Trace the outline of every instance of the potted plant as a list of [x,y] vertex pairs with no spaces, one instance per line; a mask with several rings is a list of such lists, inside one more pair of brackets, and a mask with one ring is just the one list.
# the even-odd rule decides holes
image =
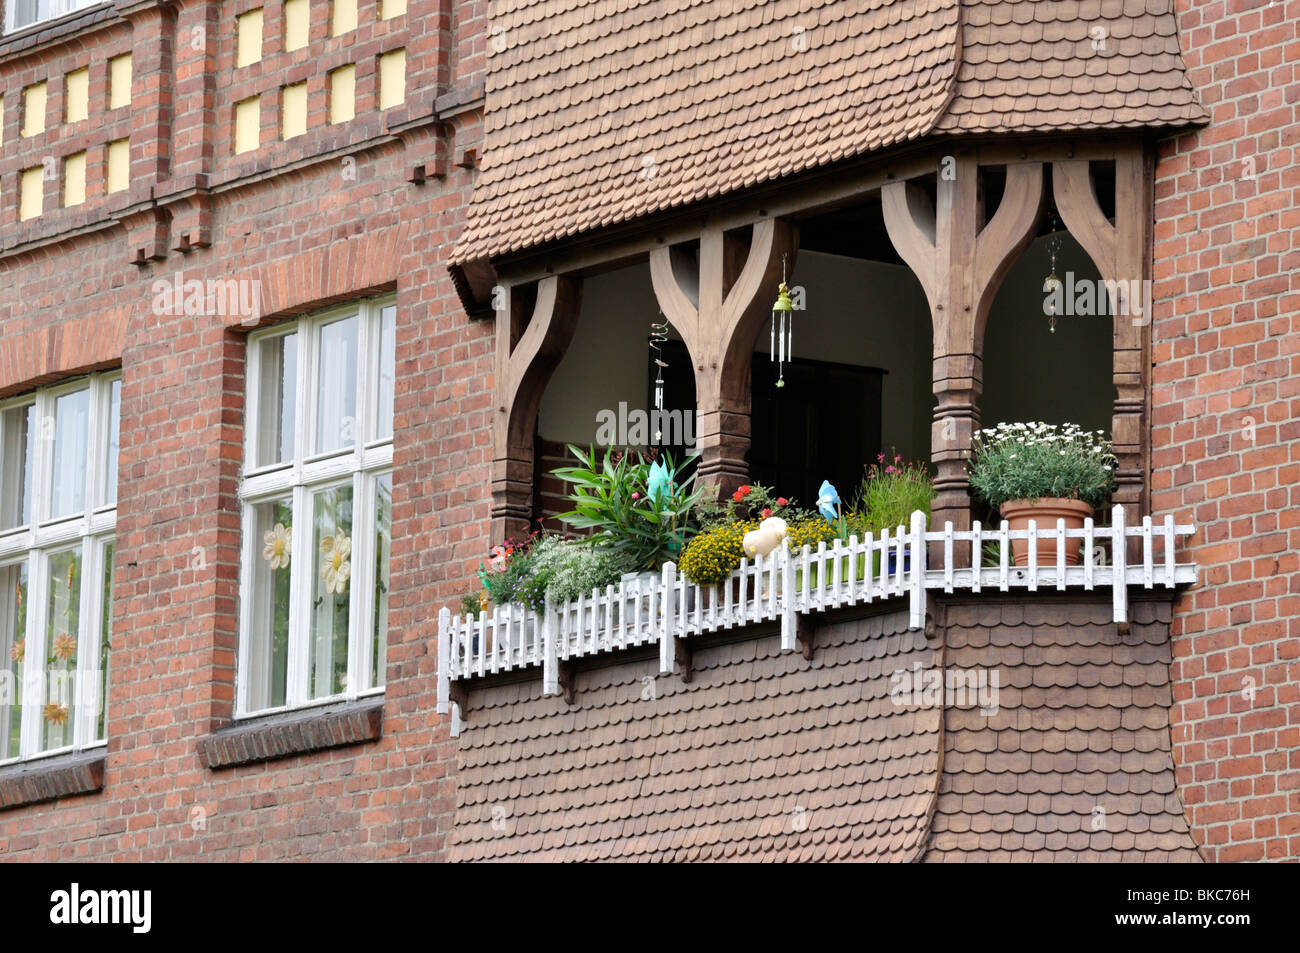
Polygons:
[[[1041,422],[1001,423],[994,428],[975,433],[974,460],[969,472],[971,487],[993,507],[998,510],[1014,532],[1026,530],[1031,519],[1038,529],[1054,529],[1062,518],[1067,529],[1082,529],[1085,520],[1106,501],[1113,488],[1116,462],[1111,445],[1102,431],[1085,431],[1073,424],[1056,425]],[[1037,541],[1039,565],[1056,564],[1057,540],[1049,537]],[[1012,539],[1014,562],[1018,566],[1028,565],[1028,539]],[[1066,565],[1078,565],[1081,539],[1066,539],[1065,555]]]
[[[912,513],[918,510],[929,516],[931,505],[936,493],[928,468],[924,463],[903,462],[901,455],[895,453],[891,460],[882,452],[865,473],[859,492],[860,506],[864,513],[863,530],[872,532],[878,539],[883,530],[888,529],[892,535],[900,527],[910,527]],[[897,571],[895,550],[890,550],[887,564],[890,575]],[[905,553],[903,571],[910,571],[910,553]]]

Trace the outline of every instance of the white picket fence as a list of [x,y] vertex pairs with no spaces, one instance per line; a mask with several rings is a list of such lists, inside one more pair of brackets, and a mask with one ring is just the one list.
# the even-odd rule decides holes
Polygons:
[[[996,529],[984,529],[977,521],[969,531],[927,530],[925,514],[913,512],[910,526],[889,531],[791,552],[787,546],[769,556],[743,561],[725,582],[707,587],[691,584],[670,562],[658,573],[628,579],[540,614],[514,605],[496,608],[474,619],[439,611],[438,712],[449,712],[451,682],[541,666],[545,694],[558,694],[561,662],[658,642],[661,674],[674,671],[677,640],[740,626],[780,622],[783,650],[795,650],[799,615],[906,596],[911,628],[924,627],[927,589],[975,592],[1109,587],[1113,593],[1114,621],[1126,623],[1128,586],[1169,588],[1196,580],[1195,565],[1175,562],[1177,540],[1195,530],[1168,517],[1158,526],[1147,516],[1138,525],[1127,525],[1123,507],[1114,506],[1111,526],[1096,526],[1090,518],[1080,530],[1030,525],[1028,530],[1012,532],[1005,521]],[[1027,567],[1014,566],[1011,540],[1055,541],[1055,560],[1040,564],[1037,545],[1029,544]],[[1140,540],[1141,560],[1131,566],[1116,539]],[[1079,565],[1066,565],[1066,539],[1081,540]],[[938,567],[927,567],[927,544],[939,544],[942,554]],[[985,545],[991,543],[997,547],[997,565],[983,566]]]

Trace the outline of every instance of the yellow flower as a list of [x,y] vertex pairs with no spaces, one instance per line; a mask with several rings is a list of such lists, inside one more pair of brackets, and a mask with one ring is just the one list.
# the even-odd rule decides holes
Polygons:
[[272,530],[268,531],[264,534],[264,540],[265,546],[262,558],[270,563],[272,570],[276,570],[289,567],[291,549],[291,533],[282,523],[277,522]]
[[12,660],[17,663],[22,663],[25,658],[25,639],[20,639],[13,643],[9,650],[9,654]]
[[43,711],[44,720],[56,726],[62,726],[67,723],[69,711],[66,705],[55,703],[49,703],[44,706]]
[[75,655],[76,647],[75,639],[65,633],[61,633],[55,637],[52,647],[53,654],[58,658],[69,660]]
[[350,564],[351,540],[345,535],[325,537],[321,543],[323,557],[320,574],[325,581],[327,594],[345,594],[351,569]]

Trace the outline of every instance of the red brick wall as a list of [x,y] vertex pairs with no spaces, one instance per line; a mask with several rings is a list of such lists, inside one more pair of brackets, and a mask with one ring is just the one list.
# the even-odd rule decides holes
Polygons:
[[1201,569],[1200,583],[1177,603],[1173,631],[1174,689],[1173,738],[1179,785],[1193,830],[1208,858],[1224,861],[1300,856],[1300,65],[1300,3],[1262,0],[1178,1],[1181,40],[1191,77],[1213,117],[1208,128],[1161,143],[1157,167],[1154,263],[1153,510],[1198,525],[1191,548]]
[[[407,108],[380,115],[368,98],[373,66],[359,67],[357,120],[330,128],[316,104],[307,136],[274,143],[276,116],[263,101],[263,146],[253,155],[230,157],[228,123],[203,124],[235,98],[300,80],[319,47],[337,59],[346,42],[326,39],[316,2],[310,49],[285,60],[272,52],[227,87],[210,71],[230,66],[233,15],[258,3],[189,4],[178,14],[180,43],[172,46],[165,19],[147,8],[77,35],[24,49],[0,43],[0,88],[4,89],[5,129],[0,166],[0,396],[94,367],[122,365],[121,445],[106,776],[101,793],[0,812],[0,859],[440,859],[454,803],[447,729],[435,713],[435,613],[462,591],[487,546],[492,327],[468,321],[444,266],[472,185],[472,172],[452,165],[445,181],[408,184],[410,167],[432,161],[442,145],[462,148],[479,140],[479,111],[456,115],[441,145],[434,124],[392,128],[427,115],[450,79],[451,2],[410,0]],[[384,736],[377,742],[215,772],[200,766],[195,742],[231,718],[238,611],[239,480],[244,420],[244,333],[236,318],[154,316],[150,285],[179,271],[189,278],[260,278],[265,321],[384,291],[398,295],[393,544]],[[50,205],[36,222],[17,223],[17,170],[35,164],[70,131],[55,126],[54,91],[68,70],[92,63],[91,121],[73,132],[87,140],[108,134],[94,128],[101,42],[134,46],[136,104],[131,110],[133,184],[129,194],[101,197],[88,167],[88,202],[75,210]],[[19,139],[16,118],[20,86],[35,77],[50,79],[52,133],[38,140]],[[362,0],[358,58],[370,60],[398,24],[374,24],[374,0]],[[278,34],[278,3],[266,0],[266,50]],[[189,26],[210,25],[206,55],[189,44]],[[482,20],[482,4],[464,3],[465,17]],[[175,103],[175,120],[147,104]],[[191,825],[193,808],[202,808],[206,830]]]

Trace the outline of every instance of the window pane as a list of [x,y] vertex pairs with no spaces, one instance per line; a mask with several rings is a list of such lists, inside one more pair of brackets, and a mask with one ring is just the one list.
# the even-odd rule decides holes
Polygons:
[[54,427],[55,438],[50,511],[51,519],[82,513],[85,508],[86,459],[89,406],[89,388],[60,395],[56,400]]
[[392,487],[392,474],[386,474],[378,478],[376,507],[375,588],[374,614],[371,651],[371,684],[363,687],[368,688],[384,685],[386,678],[386,655],[388,616],[388,600],[390,569]]
[[119,450],[120,413],[121,380],[114,380],[110,386],[107,454],[104,475],[104,503],[115,505],[117,501],[117,493]]
[[19,563],[0,568],[0,760],[17,757],[20,751],[21,706],[23,698],[23,675],[26,659],[26,626],[27,562]]
[[375,430],[378,439],[392,438],[393,428],[393,416],[395,369],[395,306],[390,305],[382,309],[380,323],[378,392],[376,402],[376,410],[377,416]]
[[318,365],[316,453],[326,453],[353,445],[356,426],[355,413],[357,334],[357,317],[354,316],[322,326],[320,334],[320,349]]
[[294,456],[295,420],[295,397],[297,390],[297,333],[291,333],[262,340],[260,344],[260,391],[259,395],[260,419],[257,423],[256,448],[254,466],[258,467],[292,460]]
[[72,745],[75,716],[75,677],[77,662],[77,641],[80,624],[80,597],[82,562],[82,552],[79,548],[52,554],[49,558],[49,569],[46,629],[45,685],[42,695],[41,730],[41,751]]
[[106,739],[106,717],[108,686],[108,672],[112,625],[112,587],[114,547],[110,544],[105,546],[104,557],[104,565],[101,626],[99,634],[100,644],[97,679],[98,683],[98,714],[96,722],[95,740]]
[[345,692],[348,666],[348,624],[351,590],[352,513],[353,493],[351,485],[316,492],[313,499],[313,547],[315,562],[312,574],[312,606],[310,628],[309,697],[313,699]]
[[30,518],[30,505],[35,422],[35,404],[11,408],[0,414],[0,531],[26,525]]
[[255,711],[284,705],[286,700],[286,682],[289,634],[290,576],[292,521],[292,507],[289,499],[257,504],[253,509],[253,532],[254,558],[250,604],[247,673],[247,711]]

